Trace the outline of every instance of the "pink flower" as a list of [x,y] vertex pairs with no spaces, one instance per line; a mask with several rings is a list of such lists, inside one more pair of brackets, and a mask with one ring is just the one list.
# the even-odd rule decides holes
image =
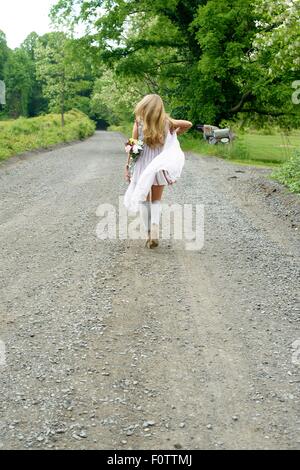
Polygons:
[[127,145],[125,148],[126,153],[129,153],[131,150],[131,145]]

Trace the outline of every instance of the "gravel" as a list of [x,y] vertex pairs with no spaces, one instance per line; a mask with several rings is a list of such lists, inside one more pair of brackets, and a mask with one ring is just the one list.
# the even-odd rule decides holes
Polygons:
[[231,164],[219,159],[188,154],[183,177],[173,188],[166,191],[164,201],[205,205],[205,245],[201,251],[187,251],[182,240],[163,240],[157,250],[146,250],[140,240],[99,240],[95,234],[99,219],[95,212],[100,203],[116,204],[127,187],[122,177],[124,159],[123,148],[124,137],[116,133],[96,132],[95,136],[84,142],[12,160],[0,165],[0,304],[1,320],[0,339],[6,346],[6,366],[0,365],[0,448],[8,449],[299,449],[300,403],[299,397],[300,365],[293,358],[295,341],[300,340],[298,290],[299,284],[299,197],[288,194],[281,186],[269,181],[269,170]]

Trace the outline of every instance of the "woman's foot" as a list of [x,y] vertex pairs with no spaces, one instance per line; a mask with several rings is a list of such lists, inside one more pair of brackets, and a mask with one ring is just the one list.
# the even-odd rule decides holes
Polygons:
[[158,247],[159,243],[159,226],[156,224],[152,224],[151,227],[150,239],[149,248],[152,249]]
[[149,230],[148,235],[148,237],[146,241],[145,247],[148,248],[150,248],[151,238],[151,234]]

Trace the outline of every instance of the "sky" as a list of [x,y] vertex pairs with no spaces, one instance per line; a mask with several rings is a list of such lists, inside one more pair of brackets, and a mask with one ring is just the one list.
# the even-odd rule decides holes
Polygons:
[[51,31],[50,22],[48,16],[51,6],[58,2],[56,0],[0,0],[0,28],[6,35],[8,46],[12,49],[19,46],[24,40],[28,34],[34,31],[40,35],[45,33]]

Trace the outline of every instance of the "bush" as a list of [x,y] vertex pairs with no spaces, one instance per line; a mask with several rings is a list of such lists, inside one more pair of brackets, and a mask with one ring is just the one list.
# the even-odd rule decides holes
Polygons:
[[65,127],[61,128],[61,119],[59,114],[50,114],[28,119],[22,117],[15,120],[7,121],[0,121],[0,160],[28,151],[41,148],[48,148],[61,142],[68,142],[80,139],[81,140],[93,134],[95,130],[95,123],[88,118],[85,114],[77,110],[72,110],[65,114]]
[[284,164],[277,170],[272,174],[272,177],[289,188],[289,190],[296,193],[300,193],[300,151],[296,151],[290,160]]

